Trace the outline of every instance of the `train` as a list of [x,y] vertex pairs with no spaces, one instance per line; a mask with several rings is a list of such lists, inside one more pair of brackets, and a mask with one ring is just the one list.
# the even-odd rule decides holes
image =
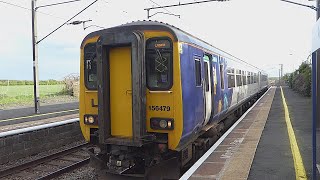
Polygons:
[[91,154],[91,164],[103,174],[112,174],[135,177],[143,177],[147,179],[155,174],[159,177],[171,179],[178,179],[182,170],[198,157],[196,151],[208,148],[212,139],[219,137],[224,126],[231,126],[227,120],[230,115],[239,116],[268,89],[268,74],[262,70],[174,26],[165,23],[154,21],[137,21],[89,33],[81,43],[80,68],[80,99],[79,108],[80,126],[85,140],[99,147],[99,151],[90,150]]

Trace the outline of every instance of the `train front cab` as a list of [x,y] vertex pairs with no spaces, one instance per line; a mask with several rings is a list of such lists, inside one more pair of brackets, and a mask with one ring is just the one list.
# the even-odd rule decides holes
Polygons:
[[[127,31],[101,34],[86,40],[81,51],[81,84],[80,95],[80,121],[81,129],[86,140],[99,144],[101,151],[106,153],[92,156],[96,165],[110,173],[121,174],[139,173],[145,175],[144,167],[151,167],[155,164],[168,160],[178,165],[177,153],[175,150],[179,144],[183,129],[182,104],[179,49],[177,40],[168,32],[164,31]],[[98,72],[93,72],[96,67]]]

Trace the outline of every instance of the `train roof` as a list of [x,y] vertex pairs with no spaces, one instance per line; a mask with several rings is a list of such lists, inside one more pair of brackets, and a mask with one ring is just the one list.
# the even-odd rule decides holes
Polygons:
[[150,21],[143,20],[145,21],[137,21],[129,23],[124,24],[117,26],[93,32],[87,35],[82,42],[81,47],[83,47],[85,41],[89,38],[100,35],[101,34],[111,32],[117,32],[123,30],[123,29],[128,30],[161,30],[170,32],[174,37],[176,41],[180,41],[188,43],[197,45],[210,51],[212,51],[216,53],[232,60],[239,61],[248,65],[252,67],[260,70],[264,72],[263,70],[246,62],[246,61],[240,59],[214,46],[209,43],[198,38],[182,30],[177,27],[170,25],[166,23],[154,21]]

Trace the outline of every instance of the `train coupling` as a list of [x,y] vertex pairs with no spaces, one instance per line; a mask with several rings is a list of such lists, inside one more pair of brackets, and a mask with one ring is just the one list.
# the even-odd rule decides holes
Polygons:
[[127,172],[135,167],[135,164],[133,160],[127,159],[122,158],[124,157],[116,158],[109,156],[109,161],[107,162],[107,166],[108,172],[115,174],[122,174]]

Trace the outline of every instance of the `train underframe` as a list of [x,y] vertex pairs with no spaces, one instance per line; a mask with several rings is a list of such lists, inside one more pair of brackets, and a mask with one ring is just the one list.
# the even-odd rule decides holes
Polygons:
[[109,174],[126,176],[131,177],[137,177],[146,179],[150,179],[150,177],[162,177],[159,179],[178,179],[180,175],[180,165],[179,152],[168,150],[167,143],[151,142],[153,141],[144,143],[141,147],[137,147],[129,146],[105,144],[104,145],[98,144],[100,151],[99,153],[94,152],[94,149],[89,149],[91,161],[91,165],[100,172],[97,173],[101,176]]
[[95,153],[94,149],[89,149],[91,161],[91,166],[93,166],[101,179],[108,177],[108,174],[112,174],[147,179],[179,179],[180,176],[209,149],[224,132],[231,127],[234,122],[258,100],[260,96],[266,92],[267,88],[265,88],[232,110],[227,114],[217,123],[207,130],[202,132],[196,137],[190,140],[184,148],[178,151],[169,150],[167,144],[167,138],[165,134],[154,134],[146,138],[144,142],[140,147],[98,143],[97,139],[98,137],[97,132],[92,134],[92,142],[95,142],[101,151]]

